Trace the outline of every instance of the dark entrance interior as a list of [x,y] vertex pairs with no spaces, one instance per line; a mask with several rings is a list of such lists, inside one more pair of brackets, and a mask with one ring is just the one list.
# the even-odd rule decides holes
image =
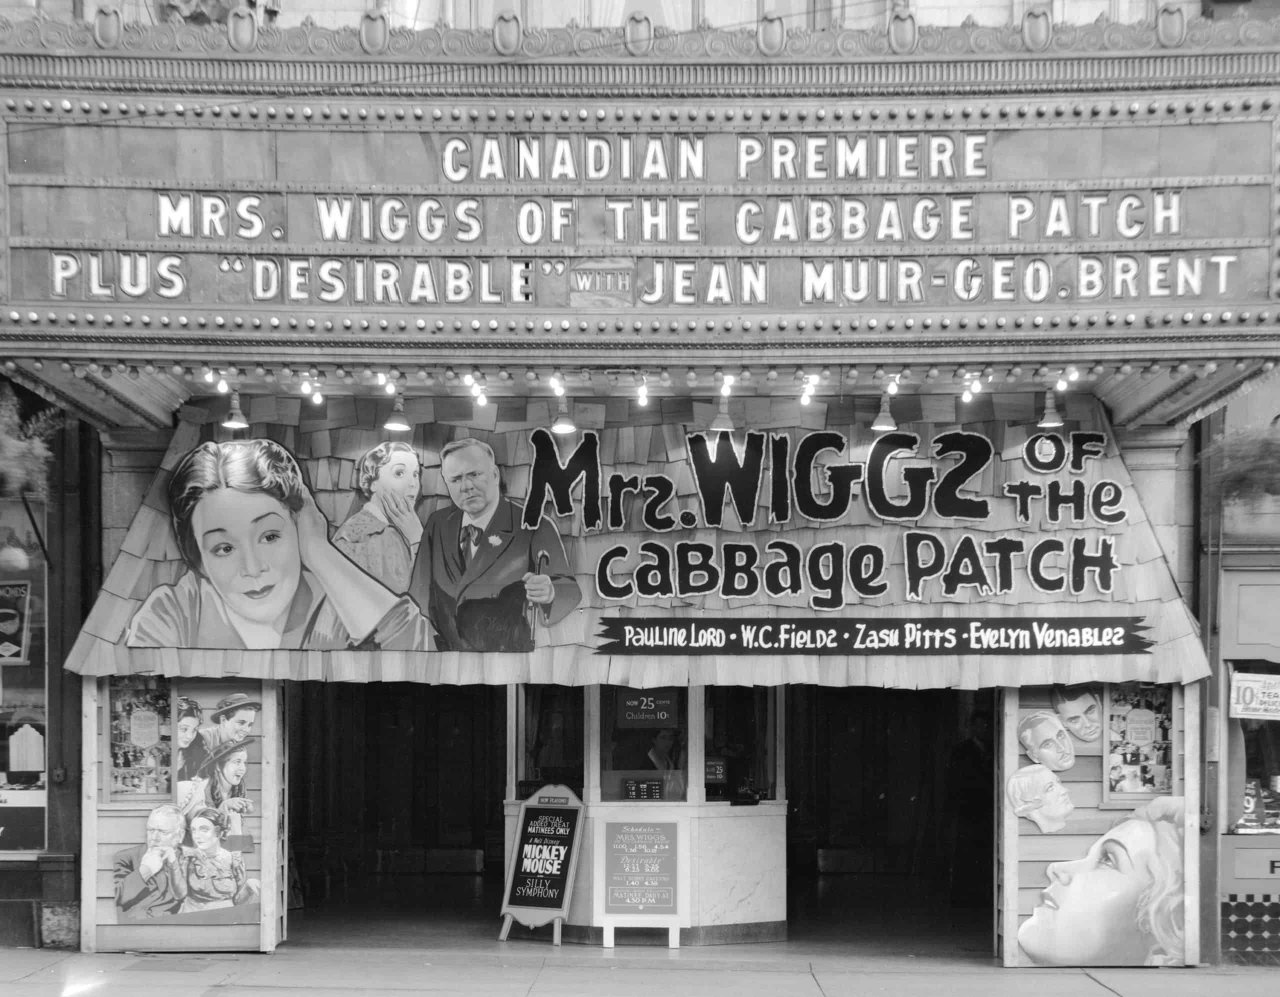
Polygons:
[[[288,686],[288,786],[293,878],[288,944],[439,947],[497,938],[502,887],[502,801],[505,789],[505,687],[295,683]],[[993,954],[994,693],[797,686],[786,692],[788,831],[788,932],[791,943],[827,945],[844,954],[981,959]]]
[[306,940],[311,928],[327,933],[335,923],[356,924],[369,917],[393,932],[399,913],[416,915],[438,906],[442,916],[453,917],[496,879],[495,896],[501,888],[506,719],[505,686],[430,686],[412,683],[295,683],[288,685],[288,817],[291,847],[290,940]]
[[787,758],[789,905],[790,936],[837,934],[847,942],[884,955],[896,950],[918,953],[925,944],[937,952],[974,957],[993,953],[995,795],[994,692],[906,691],[869,688],[822,688],[806,686],[788,689]]

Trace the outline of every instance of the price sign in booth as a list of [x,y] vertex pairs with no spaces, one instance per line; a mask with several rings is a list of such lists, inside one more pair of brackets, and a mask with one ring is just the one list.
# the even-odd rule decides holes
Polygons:
[[544,785],[520,806],[514,852],[509,863],[502,910],[503,920],[499,941],[506,941],[514,919],[530,929],[554,922],[553,944],[560,945],[563,921],[567,917],[578,857],[578,843],[583,803],[568,787],[561,785]]
[[1234,672],[1231,677],[1231,692],[1229,714],[1232,718],[1270,720],[1280,719],[1280,676]]

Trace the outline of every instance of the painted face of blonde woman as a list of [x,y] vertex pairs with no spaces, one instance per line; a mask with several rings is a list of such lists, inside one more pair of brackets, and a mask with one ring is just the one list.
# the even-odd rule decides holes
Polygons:
[[286,615],[297,589],[301,571],[301,559],[296,525],[288,509],[274,497],[262,492],[244,492],[223,488],[206,494],[196,506],[192,520],[193,529],[201,550],[203,571],[211,584],[234,614],[253,622],[283,627]]
[[1064,821],[1075,809],[1068,792],[1056,775],[1051,772],[1044,779],[1042,785],[1038,786],[1041,800],[1040,812],[1045,819],[1052,821]]
[[1044,965],[1143,965],[1152,942],[1137,923],[1137,904],[1152,884],[1151,862],[1156,852],[1156,833],[1149,821],[1129,820],[1097,840],[1082,859],[1051,864],[1048,868],[1049,883],[1029,920],[1023,923],[1018,932],[1018,943],[1033,960]]
[[408,500],[411,504],[417,501],[420,491],[420,467],[416,456],[412,453],[396,452],[378,470],[377,476],[370,485],[371,494],[395,494]]

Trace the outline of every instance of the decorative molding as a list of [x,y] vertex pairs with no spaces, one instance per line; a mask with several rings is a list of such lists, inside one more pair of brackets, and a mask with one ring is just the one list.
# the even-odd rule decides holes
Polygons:
[[366,11],[358,24],[331,30],[308,21],[292,28],[260,24],[253,45],[243,53],[229,41],[229,24],[122,23],[118,7],[106,3],[89,23],[63,23],[41,16],[20,23],[0,17],[0,54],[92,55],[106,52],[149,57],[327,60],[369,59],[374,61],[439,63],[500,62],[516,57],[535,62],[612,65],[621,60],[663,63],[748,63],[765,59],[797,65],[902,59],[991,59],[1044,54],[1051,56],[1120,56],[1180,49],[1197,53],[1267,51],[1280,47],[1280,17],[1265,19],[1238,14],[1229,18],[1186,20],[1180,9],[1163,3],[1149,22],[1116,25],[1104,17],[1085,25],[1052,24],[1048,4],[1032,6],[1018,25],[982,27],[969,20],[956,27],[919,25],[907,2],[896,2],[884,27],[873,29],[788,30],[777,16],[766,15],[755,25],[734,30],[704,27],[676,33],[634,13],[623,27],[524,29],[515,15],[501,19],[490,29],[460,30],[442,23],[423,30],[392,28],[385,10]]

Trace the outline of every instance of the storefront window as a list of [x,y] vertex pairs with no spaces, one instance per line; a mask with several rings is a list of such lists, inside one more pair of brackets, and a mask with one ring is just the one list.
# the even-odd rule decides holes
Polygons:
[[1280,834],[1280,665],[1263,662],[1236,664],[1231,676],[1229,744],[1229,757],[1232,767],[1229,833],[1248,834],[1267,833]]
[[708,800],[732,800],[743,802],[776,798],[773,725],[772,721],[773,697],[772,690],[762,688],[708,687],[705,693],[705,769],[706,795]]
[[46,564],[37,535],[45,532],[44,505],[36,502],[0,501],[0,851],[42,850],[45,846],[45,820],[47,793],[47,739],[45,578]]
[[111,679],[109,700],[110,720],[108,727],[110,742],[109,799],[114,802],[171,796],[171,693],[169,679],[159,676],[129,676]]
[[606,800],[685,800],[687,796],[687,690],[675,688],[638,689],[604,686],[601,691],[601,799]]
[[523,752],[518,797],[523,799],[539,787],[549,783],[566,785],[581,797],[584,783],[584,694],[582,688],[550,685],[528,685],[524,687]]

